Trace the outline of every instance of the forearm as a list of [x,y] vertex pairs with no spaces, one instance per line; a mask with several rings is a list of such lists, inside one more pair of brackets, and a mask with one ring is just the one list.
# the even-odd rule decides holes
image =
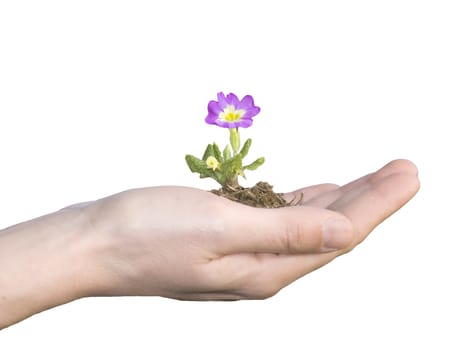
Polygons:
[[90,294],[92,282],[95,278],[92,255],[96,251],[90,246],[92,242],[85,217],[79,209],[69,209],[50,214],[0,231],[0,329],[17,322],[34,314],[50,308]]

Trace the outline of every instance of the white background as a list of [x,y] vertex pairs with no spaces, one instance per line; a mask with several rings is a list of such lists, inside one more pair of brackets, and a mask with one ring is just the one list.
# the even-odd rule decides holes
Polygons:
[[0,332],[0,349],[234,349],[269,348],[306,349],[396,349],[423,348],[466,349],[466,265],[466,150],[467,82],[467,12],[462,1],[180,1],[0,1],[0,228],[82,201],[94,199],[133,187],[169,184],[184,185],[208,189],[216,186],[211,180],[201,180],[189,172],[183,160],[186,153],[201,155],[207,142],[227,143],[225,130],[204,124],[207,103],[220,91],[252,95],[262,111],[242,136],[254,138],[251,154],[266,157],[266,164],[248,177],[248,184],[264,179],[272,183],[279,192],[323,182],[346,183],[397,158],[409,158],[419,166],[422,188],[409,204],[383,224],[356,250],[294,283],[269,300],[226,303],[181,302],[159,298],[98,298],[81,300],[50,310]]

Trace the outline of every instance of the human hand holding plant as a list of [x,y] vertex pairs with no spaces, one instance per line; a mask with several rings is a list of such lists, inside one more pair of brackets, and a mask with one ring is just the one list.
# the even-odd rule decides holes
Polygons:
[[155,295],[179,299],[208,300],[256,299],[269,297],[298,278],[328,263],[338,256],[349,251],[359,243],[379,224],[408,201],[418,191],[417,169],[408,161],[399,160],[390,163],[381,169],[343,186],[328,184],[316,185],[283,195],[289,200],[299,192],[304,194],[303,201],[296,206],[269,210],[248,207],[194,188],[166,186],[131,190],[95,201],[74,205],[57,212],[0,231],[0,283],[2,294],[0,301],[0,329],[41,311],[79,298],[92,296]]
[[[294,206],[267,210],[241,205],[198,189],[173,186],[163,186],[130,190],[94,201],[73,205],[57,212],[0,231],[0,329],[41,311],[83,297],[98,296],[151,295],[190,300],[227,300],[268,298],[298,278],[315,270],[354,248],[379,224],[408,201],[418,191],[417,169],[409,161],[399,160],[390,163],[381,169],[343,186],[323,184],[301,189],[283,196],[288,201],[301,194],[303,199]],[[250,139],[241,148],[237,127],[251,125],[251,118],[260,112],[248,95],[240,101],[232,93],[226,97],[220,92],[219,102],[211,101],[206,122],[230,127],[230,148],[221,153],[214,143],[209,146],[202,159],[187,158],[188,164],[203,177],[212,177],[224,186],[239,186],[236,178],[248,169],[253,170],[265,161],[262,157],[246,167],[241,164],[251,145]]]

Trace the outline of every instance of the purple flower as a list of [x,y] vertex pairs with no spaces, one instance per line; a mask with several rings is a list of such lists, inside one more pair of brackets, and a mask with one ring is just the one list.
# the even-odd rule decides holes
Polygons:
[[252,125],[252,118],[260,112],[260,108],[254,105],[253,96],[247,95],[240,101],[236,95],[230,92],[226,97],[221,91],[217,95],[218,101],[210,101],[208,105],[208,114],[204,121],[209,124],[214,124],[226,128],[248,127]]

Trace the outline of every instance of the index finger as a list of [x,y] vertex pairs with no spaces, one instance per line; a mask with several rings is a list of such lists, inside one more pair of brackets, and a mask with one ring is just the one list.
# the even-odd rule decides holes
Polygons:
[[353,245],[357,244],[364,240],[373,229],[405,204],[415,195],[419,188],[419,182],[416,175],[404,173],[396,173],[374,182],[368,182],[346,193],[336,201],[329,206],[328,209],[337,211],[343,214],[352,222],[357,234],[357,238]]

